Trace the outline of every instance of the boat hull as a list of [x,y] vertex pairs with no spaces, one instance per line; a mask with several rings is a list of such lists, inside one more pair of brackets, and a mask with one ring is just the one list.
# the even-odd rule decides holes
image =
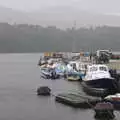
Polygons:
[[101,79],[90,80],[84,81],[86,84],[87,85],[94,88],[98,88],[109,89],[115,89],[117,87],[116,84],[115,79],[111,78],[99,78]]
[[70,81],[79,81],[80,79],[80,77],[79,76],[75,76],[77,77],[71,76],[72,77],[67,76],[67,80]]
[[99,88],[94,88],[87,85],[86,84],[85,82],[81,82],[82,87],[84,92],[89,95],[94,96],[102,97],[103,95],[103,97],[108,95],[109,93],[107,89]]
[[95,80],[83,81],[81,84],[83,88],[84,92],[85,92],[90,95],[95,96],[101,96],[102,97],[103,96],[104,97],[110,94],[115,94],[117,90],[116,86],[117,88],[116,81],[113,79],[99,79]]

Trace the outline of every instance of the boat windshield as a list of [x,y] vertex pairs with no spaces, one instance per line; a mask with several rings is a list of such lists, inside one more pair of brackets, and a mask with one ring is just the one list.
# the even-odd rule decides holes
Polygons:
[[103,71],[107,71],[107,68],[103,66],[102,66],[98,68],[100,69],[98,70]]

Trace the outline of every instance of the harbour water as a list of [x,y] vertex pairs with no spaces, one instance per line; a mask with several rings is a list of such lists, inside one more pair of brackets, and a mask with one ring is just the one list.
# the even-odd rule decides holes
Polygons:
[[[79,83],[75,82],[69,82],[65,80],[52,80],[54,81],[49,80],[45,80],[41,78],[40,77],[40,70],[37,64],[40,57],[40,54],[0,54],[0,120],[95,120],[94,117],[94,113],[95,112],[90,109],[77,109],[66,106],[56,102],[55,103],[54,96],[46,97],[38,97],[36,94],[36,90],[38,86],[46,85],[50,87],[52,89],[52,93],[56,94],[63,91],[70,90],[70,89],[74,90],[78,89],[82,91],[82,90]],[[120,115],[119,111],[115,111],[116,119],[116,120],[120,120]]]

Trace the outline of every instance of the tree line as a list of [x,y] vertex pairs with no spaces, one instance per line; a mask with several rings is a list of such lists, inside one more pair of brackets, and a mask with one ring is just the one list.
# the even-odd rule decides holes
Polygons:
[[73,28],[69,28],[65,30],[60,29],[55,26],[53,26],[43,27],[39,25],[19,24],[15,24],[11,25],[7,23],[0,23],[0,52],[2,53],[6,53],[11,52],[9,53],[16,52],[16,53],[20,52],[24,53],[25,52],[36,52],[55,51],[61,51],[68,52],[73,50],[73,46],[74,47],[74,51],[73,52],[82,50],[87,51],[93,52],[98,49],[111,49],[115,51],[120,50],[120,27],[100,26],[102,27],[99,26],[95,28],[79,28],[75,29]]

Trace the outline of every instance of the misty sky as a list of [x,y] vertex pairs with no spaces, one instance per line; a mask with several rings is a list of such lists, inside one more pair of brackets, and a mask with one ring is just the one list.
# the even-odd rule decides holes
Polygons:
[[24,10],[28,11],[37,10],[45,7],[61,5],[65,5],[73,7],[76,7],[82,10],[84,10],[92,12],[97,12],[107,14],[119,14],[120,12],[120,0],[0,0],[0,5],[3,6],[16,9],[20,10]]

